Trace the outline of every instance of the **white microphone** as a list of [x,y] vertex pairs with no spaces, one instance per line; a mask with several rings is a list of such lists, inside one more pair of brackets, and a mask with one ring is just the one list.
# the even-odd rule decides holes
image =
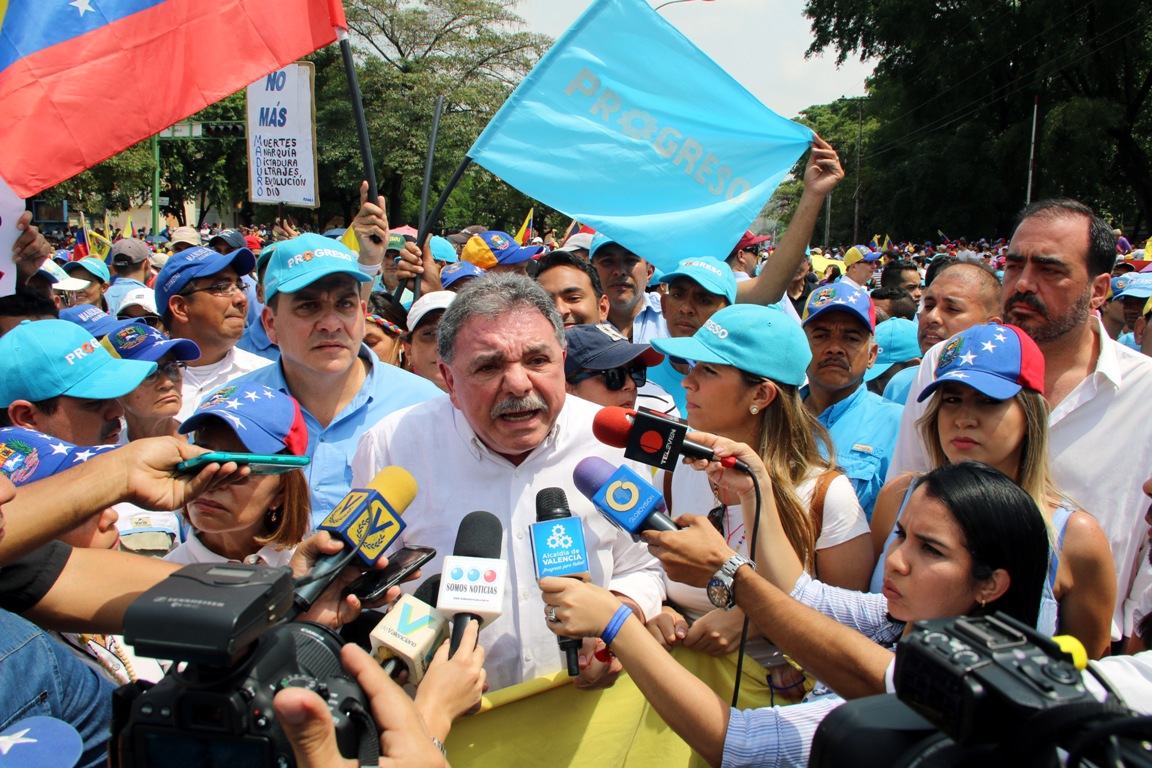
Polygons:
[[409,674],[408,681],[414,685],[419,685],[433,657],[447,635],[448,621],[433,605],[440,587],[441,576],[434,575],[423,582],[413,595],[404,594],[370,633],[372,655],[394,679],[406,668]]
[[503,529],[498,518],[486,511],[475,511],[465,516],[459,527],[453,554],[444,559],[437,609],[445,616],[452,619],[452,625],[449,657],[453,656],[458,648],[469,620],[477,620],[481,627],[502,614],[507,578],[507,563],[499,558],[502,549]]

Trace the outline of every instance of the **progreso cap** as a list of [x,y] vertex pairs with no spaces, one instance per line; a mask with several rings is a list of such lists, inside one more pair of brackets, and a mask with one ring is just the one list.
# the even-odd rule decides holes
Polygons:
[[284,451],[297,456],[305,455],[308,443],[308,432],[298,402],[288,394],[254,382],[242,382],[228,385],[216,391],[199,404],[196,410],[179,428],[180,434],[189,434],[207,419],[215,418],[223,421],[232,429],[248,451],[261,454],[276,454]]
[[679,262],[675,270],[661,276],[658,282],[668,284],[680,277],[689,278],[711,293],[724,297],[730,305],[736,302],[737,285],[733,270],[726,264],[714,258],[705,256],[685,259]]
[[52,319],[36,321],[23,321],[14,329],[0,338],[0,360],[6,361],[0,368],[0,407],[8,407],[14,400],[22,399],[35,402],[62,395],[92,399],[109,399],[128,394],[156,369],[156,363],[130,360],[116,360],[83,328],[65,320]]
[[868,328],[869,332],[874,332],[876,327],[874,306],[869,295],[864,291],[841,281],[818,288],[810,294],[805,307],[803,324],[807,325],[810,321],[823,314],[834,311],[846,312],[857,318]]
[[117,448],[112,445],[79,447],[37,431],[18,427],[0,428],[0,474],[8,478],[16,487],[50,477],[61,471],[83,463],[93,456]]
[[322,278],[334,274],[347,274],[361,283],[370,282],[373,278],[360,270],[356,254],[340,242],[312,233],[307,233],[278,244],[272,253],[264,277],[266,301],[279,292],[292,293],[308,286]]
[[571,376],[582,370],[608,370],[638,360],[648,367],[660,364],[665,357],[647,344],[630,343],[613,325],[605,324],[579,325],[566,329],[567,353],[565,360],[565,377]]
[[238,275],[242,276],[251,273],[255,265],[255,258],[250,250],[244,247],[227,254],[220,254],[209,248],[200,245],[172,255],[166,262],[156,278],[154,287],[157,309],[162,316],[169,308],[170,297],[178,294],[192,280],[213,275],[231,266]]
[[197,344],[189,339],[171,339],[155,329],[142,322],[131,322],[104,337],[100,343],[114,358],[155,362],[169,353],[173,354],[178,361],[198,360],[202,354]]
[[843,261],[845,268],[861,261],[873,262],[881,259],[881,254],[870,249],[865,245],[857,245],[848,249],[844,256]]
[[101,282],[108,283],[112,279],[107,265],[100,259],[93,257],[85,257],[77,261],[73,261],[63,265],[64,271],[70,275],[79,269],[83,269],[99,279]]
[[530,260],[542,250],[541,246],[522,247],[509,234],[499,231],[489,231],[469,237],[461,253],[461,260],[470,262],[483,269],[490,269],[495,266],[521,263]]
[[872,381],[888,371],[893,364],[901,363],[921,357],[921,353],[918,342],[918,326],[916,322],[902,318],[891,318],[878,324],[875,331],[875,340],[878,347],[877,357],[873,366],[865,372],[864,381]]
[[445,238],[438,236],[432,236],[430,239],[430,246],[432,254],[434,260],[449,263],[455,263],[459,261],[455,248],[450,241]]
[[812,355],[806,335],[795,320],[776,307],[745,304],[736,304],[721,309],[712,315],[692,337],[652,339],[652,347],[667,355],[692,361],[727,365],[780,383],[798,386],[803,384]]
[[936,369],[936,377],[918,396],[917,401],[922,402],[943,383],[954,382],[970,386],[988,397],[1000,400],[1011,398],[1024,388],[1043,394],[1045,369],[1044,357],[1035,342],[1016,326],[991,323],[984,325],[977,325],[955,335],[945,342]]

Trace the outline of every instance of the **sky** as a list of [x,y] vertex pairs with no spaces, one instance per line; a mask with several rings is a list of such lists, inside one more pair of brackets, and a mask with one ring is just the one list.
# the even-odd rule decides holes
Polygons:
[[[660,11],[665,18],[767,106],[784,117],[793,118],[803,109],[811,105],[828,103],[840,97],[864,96],[864,80],[873,67],[851,59],[838,69],[834,52],[805,60],[804,54],[812,39],[809,20],[802,15],[805,0],[688,0],[669,5]],[[516,11],[526,20],[529,30],[558,38],[590,4],[592,0],[519,0]],[[654,7],[658,0],[649,0]]]

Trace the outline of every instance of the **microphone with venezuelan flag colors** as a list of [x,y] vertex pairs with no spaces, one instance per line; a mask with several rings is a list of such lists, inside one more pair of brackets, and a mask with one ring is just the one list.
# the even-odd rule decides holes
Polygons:
[[298,582],[295,589],[294,604],[299,613],[306,612],[335,578],[339,571],[355,557],[363,567],[371,567],[405,528],[401,515],[417,494],[417,484],[411,473],[400,467],[390,466],[382,469],[364,489],[351,489],[345,497],[318,527],[344,542],[345,550],[319,557],[310,573]]

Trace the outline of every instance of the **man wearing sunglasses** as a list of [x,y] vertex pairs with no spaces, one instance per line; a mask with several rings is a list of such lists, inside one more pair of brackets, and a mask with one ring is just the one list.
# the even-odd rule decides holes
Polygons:
[[663,361],[664,356],[646,344],[632,344],[609,323],[594,325],[579,325],[566,329],[567,351],[565,362],[566,392],[602,406],[618,406],[630,409],[636,408],[638,389],[647,383],[647,369]]
[[183,403],[176,420],[183,421],[195,410],[204,395],[217,390],[238,377],[266,366],[271,362],[235,346],[245,331],[248,302],[242,277],[252,272],[255,266],[255,257],[246,246],[223,254],[203,246],[187,249],[171,256],[157,277],[154,285],[156,304],[165,327],[172,338],[186,338],[196,342],[202,356],[185,370],[182,388]]

